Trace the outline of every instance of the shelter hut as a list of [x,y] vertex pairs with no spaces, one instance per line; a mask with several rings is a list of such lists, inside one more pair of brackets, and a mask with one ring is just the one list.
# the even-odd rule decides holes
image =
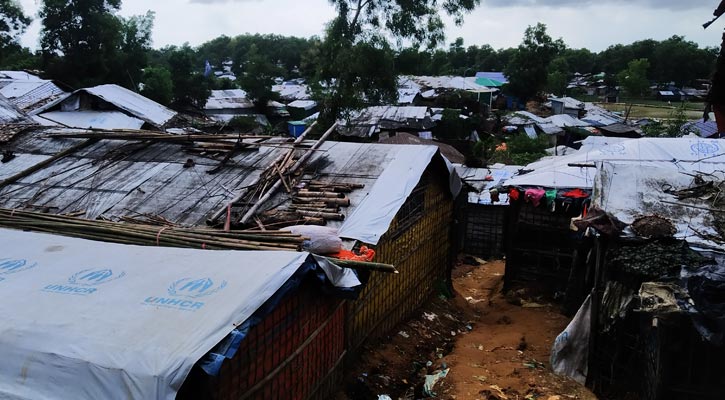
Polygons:
[[[723,369],[725,321],[723,317],[725,286],[725,258],[722,213],[725,205],[720,195],[725,188],[725,153],[717,140],[695,139],[658,140],[658,144],[673,156],[673,160],[612,160],[599,163],[592,202],[593,215],[574,223],[580,231],[593,238],[588,261],[575,266],[582,271],[582,284],[590,295],[565,334],[560,335],[554,368],[560,367],[562,372],[576,375],[603,395],[619,397],[626,391],[647,399],[714,399],[720,397],[725,387],[718,371]],[[569,340],[565,337],[576,337],[580,340]]]
[[[229,331],[209,346],[196,347],[173,376],[151,374],[162,381],[154,390],[179,393],[179,398],[326,398],[340,381],[345,358],[353,360],[364,341],[386,333],[449,281],[452,258],[451,227],[455,182],[436,146],[341,143],[326,141],[331,129],[318,141],[305,141],[305,134],[296,139],[227,135],[175,135],[159,133],[139,134],[41,129],[17,135],[1,148],[16,156],[0,166],[0,207],[9,210],[2,218],[19,218],[20,213],[39,212],[42,217],[75,215],[90,224],[130,223],[124,232],[139,224],[155,224],[154,233],[137,233],[151,246],[169,242],[168,233],[191,228],[197,248],[209,246],[208,235],[250,235],[241,231],[251,229],[253,235],[300,223],[320,223],[336,229],[346,248],[356,254],[364,245],[374,250],[376,265],[393,264],[400,274],[370,272],[357,267],[359,281],[367,283],[356,300],[344,301],[319,292],[326,264],[298,253],[298,263],[287,270],[282,286],[294,281],[298,290],[279,297],[274,286],[254,307],[238,298],[226,304],[250,309],[249,317],[226,320]],[[276,275],[273,264],[260,259],[242,263],[252,266],[243,277]],[[182,337],[192,330],[172,327],[174,333]],[[310,268],[313,275],[297,276],[295,270]],[[156,397],[145,390],[131,398]],[[269,250],[269,238],[254,246]],[[250,319],[256,323],[245,332],[243,322]],[[98,398],[95,391],[76,398]],[[228,232],[207,228],[227,226]]]
[[499,164],[495,164],[488,168],[474,168],[459,164],[454,164],[454,168],[464,184],[463,192],[466,196],[461,196],[461,201],[457,202],[457,210],[456,214],[459,221],[459,248],[466,253],[484,258],[499,257],[505,255],[506,234],[508,219],[508,210],[509,202],[508,193],[503,191],[504,183],[522,167]]
[[168,108],[123,87],[113,84],[106,84],[88,88],[80,89],[67,96],[61,96],[33,111],[34,119],[42,125],[84,129],[92,128],[97,129],[162,129],[178,114]]

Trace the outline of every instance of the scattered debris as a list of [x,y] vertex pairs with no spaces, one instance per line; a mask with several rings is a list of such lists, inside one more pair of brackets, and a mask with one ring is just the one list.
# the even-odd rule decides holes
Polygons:
[[437,393],[433,392],[433,388],[438,381],[447,376],[451,368],[447,368],[445,362],[443,365],[443,369],[431,375],[426,375],[423,390],[423,394],[427,397],[435,397]]

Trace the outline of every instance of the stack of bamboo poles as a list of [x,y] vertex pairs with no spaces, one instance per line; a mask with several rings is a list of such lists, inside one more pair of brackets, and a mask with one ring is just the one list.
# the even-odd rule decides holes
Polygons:
[[[229,232],[211,229],[184,228],[180,227],[139,224],[135,223],[131,224],[97,220],[89,220],[67,216],[23,211],[0,208],[0,227],[20,230],[33,231],[121,244],[189,248],[215,250],[236,250],[299,251],[305,238],[286,231],[257,231],[253,232],[239,231]],[[330,260],[341,267],[397,273],[393,265],[330,258]]]
[[227,232],[209,229],[197,229],[139,224],[127,224],[107,221],[89,220],[65,216],[4,209],[0,208],[0,226],[15,229],[21,229],[124,244],[213,249],[256,250],[280,250],[299,251],[304,238],[284,231],[250,232]]
[[344,214],[341,213],[341,208],[346,207],[350,205],[350,200],[346,194],[354,190],[363,188],[365,185],[355,184],[333,183],[314,180],[305,183],[305,188],[297,191],[292,198],[293,204],[288,208],[303,217],[323,219],[324,221],[335,220],[339,221],[344,220]]

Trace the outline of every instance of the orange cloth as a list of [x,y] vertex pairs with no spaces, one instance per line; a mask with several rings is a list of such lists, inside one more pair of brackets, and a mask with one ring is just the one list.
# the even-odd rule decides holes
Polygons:
[[346,250],[342,250],[337,253],[332,255],[332,257],[348,260],[360,261],[371,262],[375,255],[375,251],[372,249],[370,249],[366,246],[361,246],[359,253],[358,255],[352,251]]

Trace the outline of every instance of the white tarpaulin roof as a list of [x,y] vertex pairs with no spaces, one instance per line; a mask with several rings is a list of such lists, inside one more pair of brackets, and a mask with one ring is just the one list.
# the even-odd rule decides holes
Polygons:
[[39,117],[51,121],[66,127],[74,128],[115,129],[139,129],[143,126],[144,121],[127,115],[118,111],[73,111],[69,112],[59,111],[54,111],[37,115]]
[[339,229],[339,237],[354,239],[373,245],[377,244],[380,238],[388,229],[398,211],[420,180],[425,170],[438,150],[437,146],[397,145],[398,149],[396,156],[385,169],[367,194]]
[[684,138],[650,138],[632,139],[610,138],[598,140],[584,140],[584,144],[580,150],[570,155],[545,157],[538,161],[527,165],[522,169],[534,171],[523,175],[516,176],[507,181],[507,186],[530,186],[560,188],[591,188],[594,183],[594,178],[597,172],[596,168],[577,166],[570,166],[570,164],[583,165],[592,165],[596,162],[603,161],[631,161],[640,163],[653,162],[670,162],[683,165],[697,163],[721,163],[725,161],[725,147],[720,139]]
[[308,258],[309,253],[287,252],[215,251],[121,245],[42,234],[0,229],[0,241],[3,245],[0,261],[0,358],[0,399],[172,399],[195,363],[241,323],[246,320],[292,276]]
[[722,250],[722,246],[709,238],[719,236],[717,229],[718,220],[714,215],[722,210],[713,209],[712,199],[701,199],[697,197],[681,200],[672,194],[667,193],[662,189],[671,187],[674,191],[693,187],[694,176],[698,173],[711,174],[721,181],[725,176],[725,160],[718,163],[697,163],[684,165],[667,162],[651,162],[644,165],[634,162],[605,162],[600,165],[600,171],[596,178],[593,200],[593,204],[610,213],[625,223],[630,224],[640,216],[656,215],[669,219],[676,228],[676,237],[697,245]]
[[176,115],[176,112],[156,102],[118,85],[110,84],[107,84],[79,90],[87,92],[98,97],[139,118],[154,125],[162,126]]

